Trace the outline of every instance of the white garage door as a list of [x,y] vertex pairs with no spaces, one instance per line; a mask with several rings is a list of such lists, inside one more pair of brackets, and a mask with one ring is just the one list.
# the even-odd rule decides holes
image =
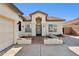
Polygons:
[[6,48],[13,44],[13,21],[12,20],[2,19],[0,17],[0,51],[1,51]]

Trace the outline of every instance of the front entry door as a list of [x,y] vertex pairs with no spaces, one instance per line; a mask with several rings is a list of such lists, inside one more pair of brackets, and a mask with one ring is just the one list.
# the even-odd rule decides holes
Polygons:
[[41,36],[42,31],[41,30],[42,26],[41,28],[41,25],[36,25],[36,34],[37,36]]
[[36,20],[36,33],[37,37],[39,34],[40,36],[42,32],[41,21],[42,19],[39,17],[37,17]]

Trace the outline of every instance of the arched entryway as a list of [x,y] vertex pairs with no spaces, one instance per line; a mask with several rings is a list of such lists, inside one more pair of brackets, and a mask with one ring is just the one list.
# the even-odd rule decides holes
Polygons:
[[41,17],[37,17],[35,18],[36,24],[36,36],[32,37],[32,43],[35,44],[43,44],[44,42],[44,40],[42,36],[42,18]]
[[41,36],[42,34],[42,23],[41,25],[42,18],[41,17],[37,17],[36,20],[36,36]]

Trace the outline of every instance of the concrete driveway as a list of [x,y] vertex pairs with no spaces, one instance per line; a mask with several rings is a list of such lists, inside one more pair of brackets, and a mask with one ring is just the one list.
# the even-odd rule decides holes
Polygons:
[[77,56],[75,53],[71,52],[68,48],[68,46],[79,46],[79,39],[74,38],[72,37],[68,37],[68,36],[64,38],[64,44],[60,45],[50,45],[38,44],[24,45],[14,45],[8,48],[1,52],[0,51],[0,55],[3,55],[6,51],[12,47],[22,47],[24,48],[15,55],[18,56]]

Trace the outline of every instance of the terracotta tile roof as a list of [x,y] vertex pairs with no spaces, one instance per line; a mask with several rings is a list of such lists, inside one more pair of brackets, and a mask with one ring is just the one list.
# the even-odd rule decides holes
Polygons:
[[30,20],[32,19],[28,16],[25,16],[26,20]]
[[[47,17],[47,21],[64,21],[64,19],[56,17]],[[29,16],[24,16],[26,22],[27,21],[31,21],[31,17]]]
[[66,22],[65,25],[75,24],[79,23],[79,17],[77,18],[76,18],[73,20]]
[[30,16],[36,13],[41,13],[47,15],[48,15],[48,14],[42,11],[36,11],[34,12],[28,15],[30,15]]
[[31,17],[29,16],[24,16],[25,20],[23,21],[31,21]]
[[66,20],[61,18],[50,16],[52,17],[47,17],[47,20],[58,21],[62,21]]

